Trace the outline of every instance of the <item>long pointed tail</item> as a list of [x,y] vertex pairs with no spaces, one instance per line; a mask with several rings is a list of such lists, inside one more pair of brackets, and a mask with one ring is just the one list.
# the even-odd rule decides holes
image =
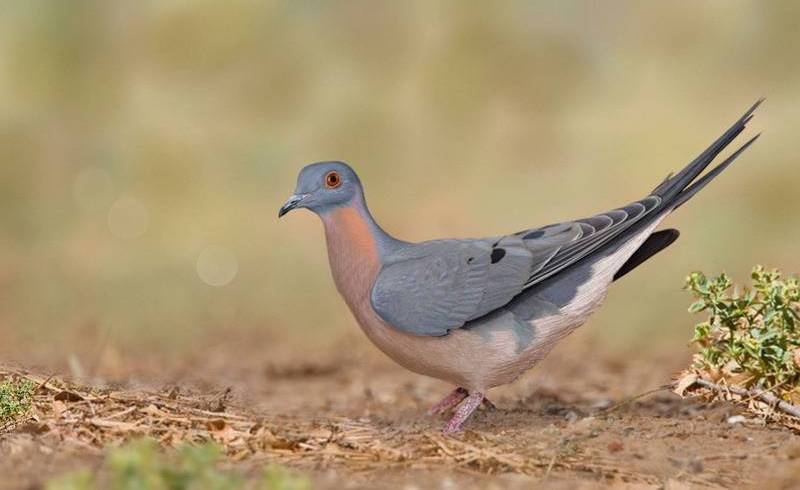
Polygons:
[[[677,174],[669,176],[650,193],[661,197],[660,212],[654,213],[653,218],[642,220],[611,244],[612,248],[632,238],[653,220],[661,220],[668,213],[680,206],[693,196],[724,170],[750,146],[761,135],[756,135],[702,177],[698,178],[719,153],[726,147],[744,130],[754,111],[764,100],[760,99],[717,140]],[[652,233],[639,248],[623,265],[613,277],[617,280],[674,242],[679,234],[677,230],[669,229]]]
[[681,205],[700,190],[724,170],[754,142],[761,134],[754,136],[727,158],[698,180],[697,178],[726,147],[745,129],[747,123],[752,119],[754,111],[763,102],[763,98],[757,101],[752,107],[710,146],[678,173],[669,177],[653,190],[652,194],[660,196],[662,200],[662,206],[674,209]]

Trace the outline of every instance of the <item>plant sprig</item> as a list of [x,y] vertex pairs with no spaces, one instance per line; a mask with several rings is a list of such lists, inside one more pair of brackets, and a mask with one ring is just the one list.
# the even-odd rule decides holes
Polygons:
[[36,386],[32,381],[22,378],[9,378],[0,383],[0,431],[14,424],[28,413],[32,406],[33,400],[33,396]]
[[764,389],[781,388],[776,394],[788,399],[797,393],[797,388],[800,381],[800,316],[798,306],[800,302],[800,284],[797,277],[784,278],[779,271],[756,266],[751,273],[752,287],[740,290],[734,287],[729,277],[724,273],[714,277],[708,277],[698,271],[688,275],[685,288],[692,292],[697,300],[688,308],[691,313],[708,312],[709,316],[706,320],[696,325],[692,341],[700,349],[695,357],[695,367],[709,372],[716,378],[723,376],[734,378],[746,386],[756,386]]

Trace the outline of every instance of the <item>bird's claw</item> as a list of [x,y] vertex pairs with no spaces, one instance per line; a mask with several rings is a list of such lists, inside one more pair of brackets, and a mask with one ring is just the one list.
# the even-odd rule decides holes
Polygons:
[[448,422],[443,429],[443,435],[450,435],[460,430],[462,425],[485,399],[484,393],[478,392],[473,392],[468,395],[458,407],[453,416]]
[[431,416],[444,413],[461,403],[468,395],[467,389],[458,387],[446,396],[439,402],[433,406],[427,411],[427,415]]

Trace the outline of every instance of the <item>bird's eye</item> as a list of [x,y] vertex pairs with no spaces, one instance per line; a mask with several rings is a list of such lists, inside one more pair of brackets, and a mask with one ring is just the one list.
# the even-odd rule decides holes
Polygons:
[[341,179],[339,174],[335,171],[331,171],[325,175],[325,186],[330,189],[338,188],[341,184]]

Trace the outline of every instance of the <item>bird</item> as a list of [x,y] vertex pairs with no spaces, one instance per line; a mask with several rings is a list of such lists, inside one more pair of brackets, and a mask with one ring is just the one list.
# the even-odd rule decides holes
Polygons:
[[448,435],[458,432],[478,407],[495,408],[486,395],[489,389],[512,382],[543,359],[559,341],[583,324],[602,303],[611,285],[674,242],[680,234],[675,228],[655,230],[664,218],[691,198],[740,156],[761,134],[757,134],[707,172],[702,173],[744,129],[763,99],[759,99],[724,134],[677,173],[669,175],[644,197],[626,205],[584,218],[559,222],[506,235],[483,238],[439,239],[414,243],[392,237],[374,219],[367,206],[362,183],[353,168],[340,160],[311,163],[300,170],[294,192],[278,211],[278,218],[300,207],[319,215],[324,229],[330,268],[335,286],[368,339],[394,361],[412,372],[450,382],[456,388],[430,409],[428,414],[453,414],[442,430]]

